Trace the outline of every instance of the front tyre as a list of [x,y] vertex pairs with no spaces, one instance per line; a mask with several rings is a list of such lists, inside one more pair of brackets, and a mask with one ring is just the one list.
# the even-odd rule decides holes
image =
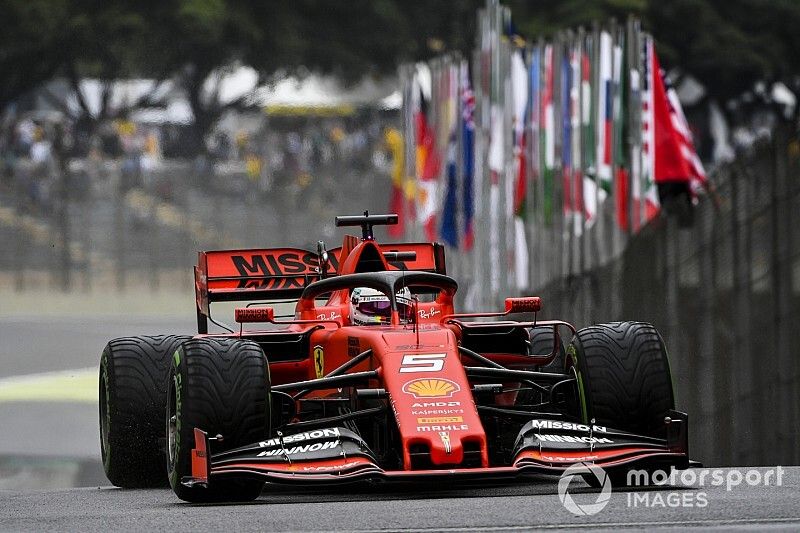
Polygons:
[[578,383],[578,407],[584,424],[595,418],[595,423],[646,436],[665,437],[665,418],[674,407],[674,395],[666,348],[662,339],[655,327],[648,323],[636,322],[616,322],[588,327],[578,331],[567,350],[567,367],[574,370]]
[[200,428],[211,436],[222,435],[224,440],[212,443],[213,453],[254,443],[268,436],[271,412],[269,367],[265,356],[259,345],[251,341],[221,338],[204,338],[187,341],[174,355],[170,372],[166,414],[168,475],[171,487],[180,499],[192,502],[248,501],[259,497],[264,482],[247,479],[229,479],[215,480],[206,487],[186,487],[180,482],[184,477],[191,476],[191,451],[194,446],[194,428]]
[[99,376],[99,419],[102,461],[106,475],[113,485],[125,488],[136,488],[165,486],[167,482],[163,448],[163,424],[167,394],[167,379],[172,355],[180,344],[192,337],[171,335],[129,337],[112,340],[105,347],[101,356]]

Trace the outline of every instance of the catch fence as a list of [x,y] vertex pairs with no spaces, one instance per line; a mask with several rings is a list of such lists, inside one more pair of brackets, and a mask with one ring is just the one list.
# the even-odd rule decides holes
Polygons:
[[660,217],[628,241],[625,251],[607,264],[535,287],[531,292],[542,295],[547,317],[566,317],[580,326],[606,321],[632,319],[653,322],[661,332],[669,350],[678,407],[690,413],[690,438],[692,455],[708,465],[787,465],[800,463],[798,432],[800,421],[800,229],[796,225],[800,211],[800,143],[786,131],[778,131],[774,138],[760,143],[752,153],[718,169],[711,178],[716,186],[717,203],[707,198],[694,209],[694,225],[682,228],[676,217]]

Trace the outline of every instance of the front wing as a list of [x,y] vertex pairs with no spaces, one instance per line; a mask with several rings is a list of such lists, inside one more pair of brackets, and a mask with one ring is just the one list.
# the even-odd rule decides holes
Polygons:
[[542,474],[559,475],[570,466],[579,463],[592,463],[609,471],[633,469],[676,468],[689,468],[687,415],[673,410],[666,420],[666,439],[661,439],[633,434],[595,425],[591,427],[557,420],[533,419],[520,430],[512,464],[483,468],[447,468],[431,470],[388,470],[381,468],[364,441],[356,434],[345,428],[326,428],[283,436],[216,454],[209,454],[212,440],[202,429],[194,429],[195,447],[192,451],[192,475],[182,479],[183,485],[208,487],[216,479],[225,477],[257,478],[270,482],[306,483],[313,484],[354,482],[367,480],[416,481],[442,477],[470,480],[479,479],[508,479]]

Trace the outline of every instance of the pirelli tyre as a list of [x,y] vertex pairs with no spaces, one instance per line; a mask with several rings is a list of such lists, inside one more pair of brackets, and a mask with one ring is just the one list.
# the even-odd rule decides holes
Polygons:
[[[530,330],[531,343],[528,350],[531,355],[543,356],[553,353],[556,333],[551,326],[539,326]],[[557,404],[561,398],[550,398],[553,403],[552,409],[537,406],[549,398],[529,387],[524,386],[517,396],[516,405],[522,409],[536,405],[538,411],[546,411],[559,412]],[[560,336],[555,356],[548,364],[530,368],[541,372],[560,373],[565,371],[565,348]]]
[[650,323],[636,322],[616,322],[592,326],[579,330],[567,349],[567,368],[574,371],[577,379],[579,417],[587,424],[592,418],[598,424],[642,435],[663,437],[665,430],[664,419],[674,407],[674,394],[666,347],[658,331]]
[[231,479],[213,480],[208,487],[195,486],[187,487],[181,483],[182,479],[191,475],[191,451],[194,447],[194,428],[200,428],[213,438],[221,434],[222,439],[211,442],[211,452],[216,453],[262,440],[269,436],[271,415],[270,377],[268,363],[260,346],[252,341],[221,338],[203,338],[187,341],[175,352],[170,369],[166,416],[167,440],[167,466],[170,485],[180,499],[191,502],[246,501],[258,498],[263,486],[263,482],[246,479]]
[[[553,351],[556,333],[552,327],[548,326],[539,326],[531,329],[531,340],[530,353],[534,355],[544,355],[551,354]],[[559,336],[558,348],[554,359],[549,363],[539,368],[540,371],[558,373],[564,371],[565,365],[565,348],[563,342]]]
[[111,483],[118,487],[132,488],[167,486],[166,464],[164,458],[164,419],[167,394],[167,380],[172,355],[181,343],[192,338],[188,336],[160,335],[120,338],[110,341],[102,352],[99,373],[99,421],[102,459],[105,472]]

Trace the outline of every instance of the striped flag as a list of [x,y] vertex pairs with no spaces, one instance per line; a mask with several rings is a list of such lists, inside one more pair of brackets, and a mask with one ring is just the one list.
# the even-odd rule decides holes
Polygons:
[[473,226],[474,210],[474,182],[475,160],[475,147],[474,143],[475,123],[474,117],[475,109],[475,97],[470,82],[468,62],[464,61],[461,66],[461,98],[462,110],[463,186],[464,232],[464,246],[465,250],[471,250],[474,244],[474,230]]
[[450,137],[448,144],[445,170],[446,186],[444,201],[442,208],[440,235],[444,243],[452,247],[457,248],[459,243],[459,239],[457,225],[457,192],[458,187],[457,178],[457,150],[455,132]]
[[457,223],[459,203],[458,198],[458,135],[460,123],[459,111],[461,104],[461,100],[459,92],[461,73],[460,64],[450,63],[444,70],[441,83],[445,93],[445,99],[442,113],[445,127],[449,133],[446,157],[445,176],[446,180],[444,202],[442,207],[440,235],[445,243],[452,247],[457,248],[459,244],[459,235]]
[[570,52],[567,48],[561,58],[560,79],[560,87],[561,131],[562,135],[561,144],[562,177],[563,199],[563,212],[565,219],[570,220],[575,209],[573,197],[573,190],[572,139],[572,81],[570,57]]
[[417,181],[417,220],[422,223],[427,239],[431,241],[436,240],[436,221],[438,186],[438,177],[441,166],[441,160],[435,144],[435,134],[429,123],[428,114],[428,103],[425,93],[426,85],[430,95],[430,71],[425,67],[419,69],[417,74],[419,97],[419,105],[415,113]]
[[629,168],[629,160],[627,146],[627,105],[629,97],[629,88],[627,82],[627,67],[625,63],[624,43],[625,35],[621,32],[619,39],[624,44],[617,43],[614,47],[613,85],[614,89],[613,130],[614,162],[616,167],[615,184],[615,205],[617,225],[625,231],[629,228],[628,212]]
[[540,70],[541,66],[541,48],[537,46],[532,49],[529,71],[530,100],[528,109],[531,135],[531,153],[532,163],[531,167],[532,173],[531,180],[537,180],[540,176],[540,131],[541,127],[540,112],[541,82]]
[[688,175],[691,193],[696,194],[707,186],[707,175],[695,148],[690,128],[675,90],[662,71],[662,79],[666,93],[666,99],[668,104],[670,120],[680,153],[688,168]]
[[581,139],[582,134],[581,125],[581,105],[582,80],[581,65],[582,47],[580,42],[574,42],[570,52],[570,74],[571,78],[570,99],[571,162],[573,167],[571,175],[572,186],[573,232],[576,236],[582,235],[583,229],[582,219],[585,215],[585,206],[583,190],[582,154]]
[[643,94],[643,141],[642,145],[643,157],[643,171],[645,182],[646,221],[652,219],[657,213],[660,206],[657,190],[657,184],[672,183],[684,183],[693,195],[708,184],[705,171],[697,155],[687,123],[675,91],[667,85],[656,54],[652,38],[645,38],[645,76]]
[[586,40],[585,47],[581,59],[581,113],[583,156],[582,165],[584,177],[583,182],[583,195],[584,211],[587,227],[592,227],[596,221],[598,197],[602,203],[605,198],[606,192],[601,188],[598,192],[596,160],[597,151],[595,142],[596,138],[596,101],[593,97],[592,85],[593,67],[591,59],[591,55],[596,44],[590,35]]
[[652,40],[646,36],[644,44],[644,65],[641,90],[642,110],[642,134],[641,143],[642,151],[641,186],[632,190],[638,201],[643,201],[636,193],[644,193],[644,223],[655,217],[660,209],[660,205],[655,177],[655,127],[654,104],[654,82],[659,75],[657,66],[654,67],[653,61],[655,57]]
[[511,62],[511,75],[514,106],[513,122],[515,177],[513,201],[514,239],[513,253],[516,287],[521,290],[528,286],[529,255],[524,222],[525,202],[527,194],[527,164],[525,150],[526,141],[525,136],[525,120],[527,112],[529,90],[528,85],[528,75],[521,49],[513,51]]
[[613,56],[612,37],[607,31],[600,32],[599,55],[597,122],[597,151],[595,160],[597,167],[597,173],[600,184],[608,193],[611,189],[612,171],[612,154],[611,149],[613,125]]
[[543,50],[544,78],[541,86],[540,109],[540,145],[542,160],[543,197],[543,211],[545,224],[552,223],[554,187],[553,183],[555,163],[555,123],[553,95],[554,83],[553,60],[553,46],[548,43]]

